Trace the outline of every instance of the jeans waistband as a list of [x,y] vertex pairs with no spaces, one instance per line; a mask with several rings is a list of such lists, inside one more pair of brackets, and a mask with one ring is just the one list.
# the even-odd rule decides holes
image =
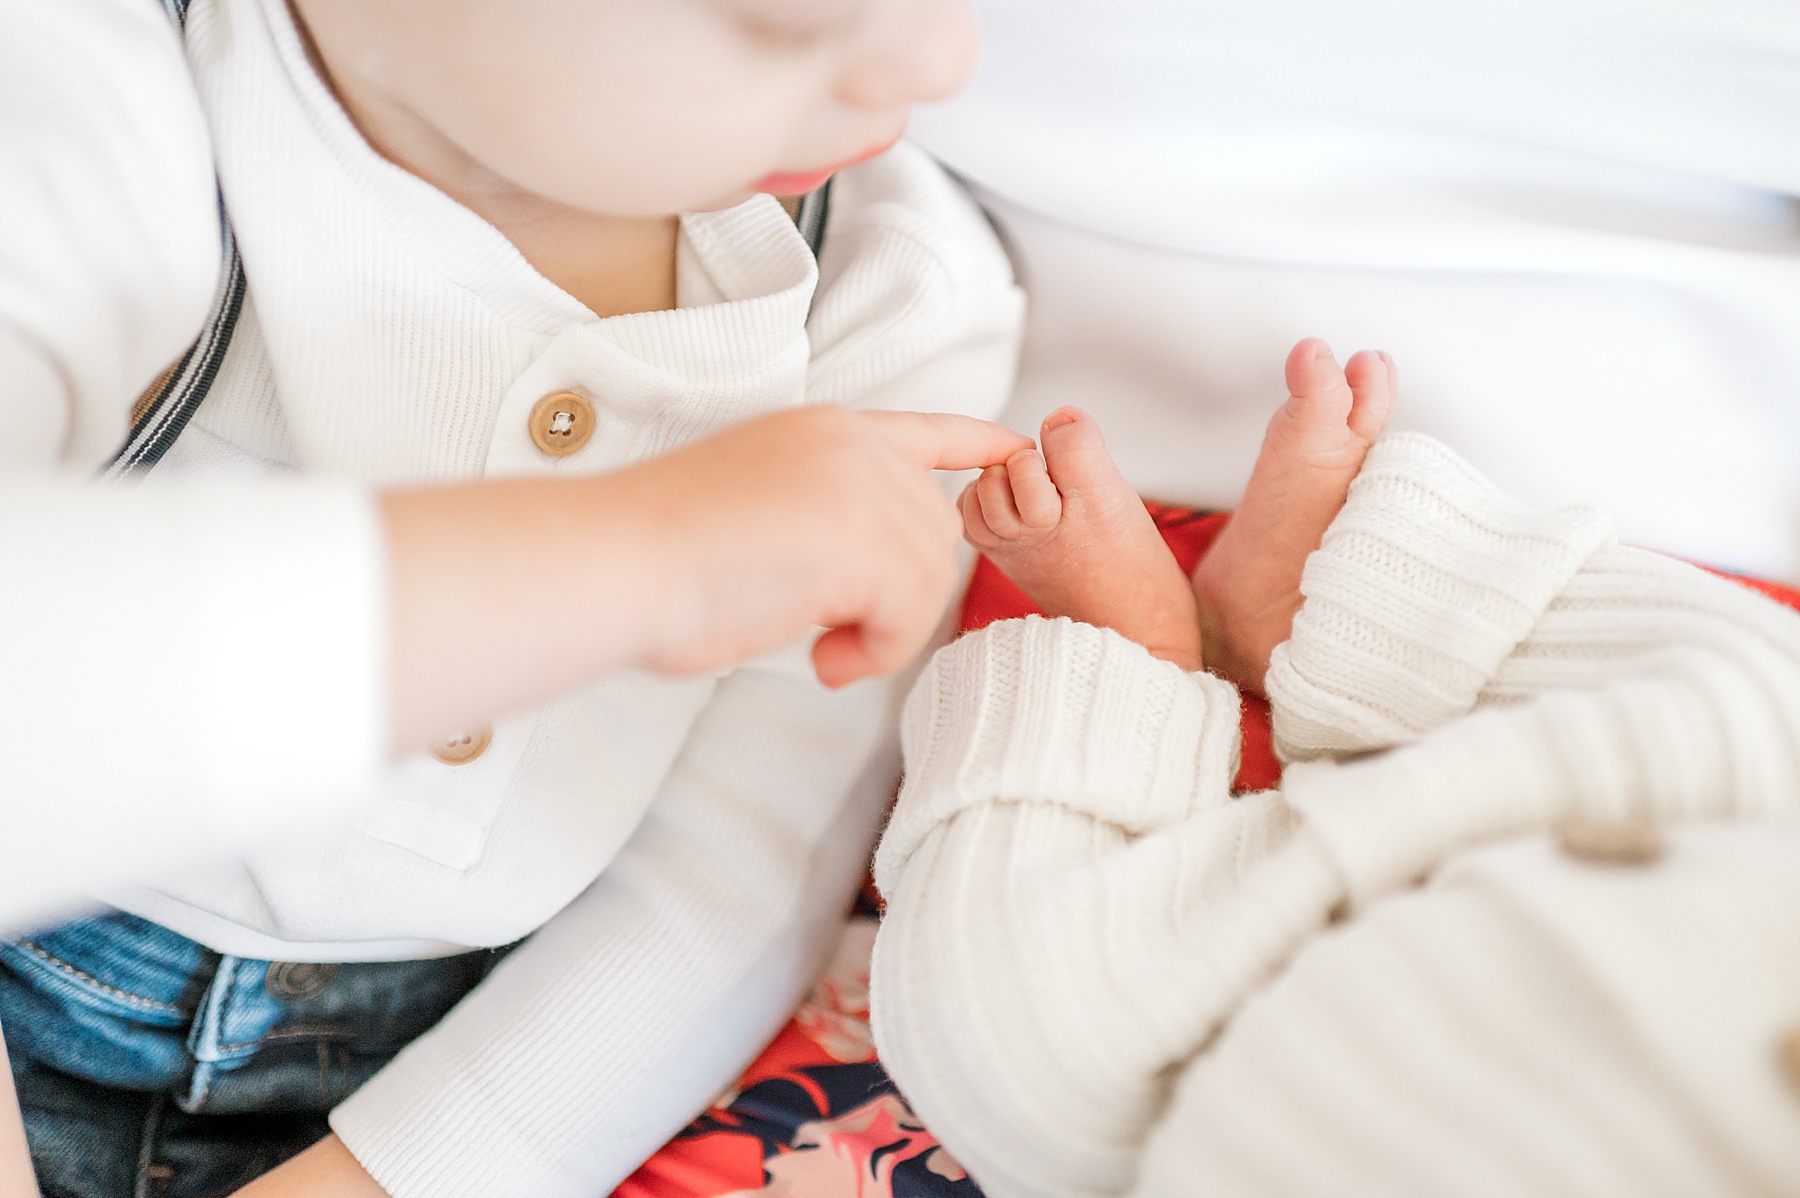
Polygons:
[[0,1023],[10,1050],[61,1072],[104,1086],[168,1092],[184,1110],[230,1113],[270,1110],[327,1110],[437,1021],[489,973],[509,949],[482,950],[426,960],[335,965],[254,960],[219,954],[150,921],[114,910],[0,944]]

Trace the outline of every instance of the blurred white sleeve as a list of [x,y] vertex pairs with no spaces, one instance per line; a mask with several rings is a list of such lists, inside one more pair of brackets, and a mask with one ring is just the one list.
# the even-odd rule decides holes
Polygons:
[[366,493],[340,483],[294,482],[148,484],[112,489],[40,477],[0,481],[0,756],[7,768],[0,804],[0,926],[12,926],[92,885],[133,871],[236,850],[283,824],[341,817],[386,759],[388,714],[386,541],[378,512]]
[[134,398],[190,345],[208,310],[220,270],[220,230],[208,132],[177,34],[158,4],[133,0],[0,0],[0,497],[0,755],[8,767],[0,804],[0,926],[19,926],[120,872],[238,848],[284,821],[341,812],[384,757],[387,718],[385,546],[377,512],[366,495],[336,484],[183,485],[103,490],[82,484],[121,445]]

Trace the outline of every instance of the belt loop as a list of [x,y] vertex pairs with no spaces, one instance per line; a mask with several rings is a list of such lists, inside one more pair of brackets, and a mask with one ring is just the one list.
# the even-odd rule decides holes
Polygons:
[[222,1023],[232,988],[235,984],[239,958],[225,954],[220,960],[207,992],[190,1030],[188,1048],[195,1065],[188,1093],[179,1104],[184,1111],[197,1112],[205,1100],[221,1055]]

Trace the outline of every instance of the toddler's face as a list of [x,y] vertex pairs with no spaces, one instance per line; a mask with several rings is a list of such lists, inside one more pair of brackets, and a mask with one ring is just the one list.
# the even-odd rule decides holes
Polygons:
[[951,94],[974,65],[975,31],[967,0],[293,0],[336,86],[364,127],[406,125],[404,141],[432,140],[437,154],[465,157],[465,174],[492,173],[493,182],[587,211],[622,216],[649,216],[730,206],[758,190],[789,194],[811,190],[830,170],[879,151],[900,135],[910,104]]

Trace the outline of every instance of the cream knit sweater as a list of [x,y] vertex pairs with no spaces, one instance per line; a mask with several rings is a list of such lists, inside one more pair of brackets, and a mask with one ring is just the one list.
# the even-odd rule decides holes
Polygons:
[[[1305,605],[1268,678],[1279,750],[1290,763],[1281,790],[1232,798],[1239,700],[1224,681],[1159,662],[1118,635],[1061,619],[1001,622],[941,650],[909,698],[904,727],[909,776],[876,862],[889,909],[875,952],[872,1012],[882,1056],[921,1115],[994,1198],[1119,1194],[1762,1194],[1800,1190],[1800,1098],[1782,1075],[1778,1051],[1800,1010],[1800,617],[1750,592],[1670,559],[1616,545],[1605,517],[1585,510],[1540,515],[1507,498],[1435,441],[1397,434],[1378,445],[1304,576]],[[1559,856],[1541,835],[1576,816],[1667,824],[1668,852],[1656,865],[1607,868]]]

